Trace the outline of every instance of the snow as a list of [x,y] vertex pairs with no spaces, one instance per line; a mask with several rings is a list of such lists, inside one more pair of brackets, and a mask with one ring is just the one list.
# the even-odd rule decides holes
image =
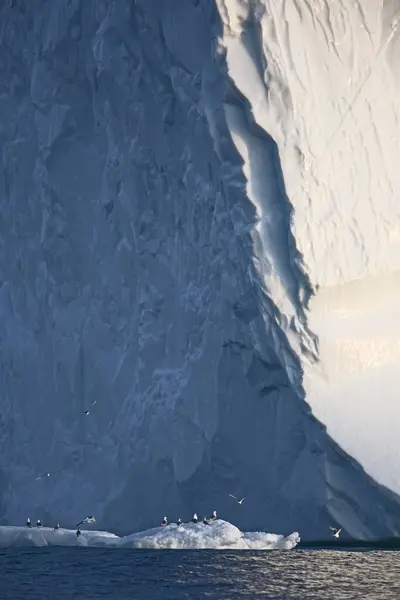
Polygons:
[[289,550],[295,547],[300,541],[300,536],[296,531],[287,536],[260,532],[243,533],[237,527],[223,520],[216,520],[209,525],[186,523],[179,527],[172,523],[165,527],[159,527],[122,537],[103,531],[90,531],[82,530],[81,536],[77,538],[75,530],[61,528],[56,531],[47,527],[29,529],[25,527],[7,526],[0,526],[0,548],[28,546],[40,547],[45,546],[74,546],[97,547],[101,546],[158,549],[220,549],[243,550],[249,549],[258,550]]
[[[393,2],[234,0],[118,0],[53,0],[46,11],[38,0],[27,3],[3,2],[0,9],[0,225],[0,374],[1,384],[0,445],[0,522],[24,522],[28,513],[73,527],[77,515],[96,514],[105,528],[125,532],[151,528],[154,514],[183,514],[187,507],[208,515],[213,508],[244,530],[303,530],[311,537],[323,538],[333,519],[356,538],[399,535],[400,460],[396,428],[400,409],[396,397],[399,350],[400,243],[399,94],[397,4]],[[240,508],[228,495],[248,496]]]
[[[400,493],[400,462],[396,423],[400,420],[400,406],[397,400],[397,367],[400,356],[400,203],[396,200],[400,183],[400,174],[396,158],[400,152],[399,109],[400,93],[396,73],[400,31],[398,7],[392,2],[361,4],[317,2],[312,3],[240,2],[233,0],[220,0],[218,4],[223,19],[224,33],[220,42],[226,50],[230,77],[248,104],[246,111],[227,101],[225,111],[235,144],[243,159],[247,181],[247,193],[257,209],[259,220],[257,227],[263,261],[259,268],[269,293],[285,318],[281,322],[291,346],[302,361],[305,397],[317,418],[326,425],[329,435],[377,481]],[[266,143],[259,134],[255,138],[256,127],[271,135],[278,147],[285,188],[292,211],[289,231],[300,254],[289,260],[283,255],[291,250],[284,241],[282,210],[278,204],[278,194],[268,182],[272,179],[265,156]],[[299,257],[313,293],[307,303],[297,304],[298,291],[288,269]],[[302,311],[305,304],[308,310],[304,321]],[[293,322],[300,321],[293,336]],[[252,132],[248,126],[249,118],[254,122]],[[312,343],[315,335],[318,341],[317,347]]]
[[37,528],[33,526],[30,530],[26,527],[10,526],[0,526],[0,548],[15,547],[33,547],[56,546],[111,546],[116,545],[120,542],[120,538],[114,534],[103,531],[86,531],[82,530],[82,535],[78,538],[75,530],[61,528],[57,530],[53,528],[45,527]]
[[[279,11],[272,1],[260,21],[261,28],[274,27],[277,40],[286,39],[285,43],[269,44],[265,36],[265,52],[271,80],[286,85],[285,97],[291,99],[282,110],[282,90],[270,90],[271,111],[265,111],[253,92],[246,90],[258,122],[273,131],[267,113],[280,115],[273,136],[280,149],[287,192],[294,209],[292,230],[308,276],[315,292],[309,304],[308,327],[318,338],[318,364],[310,364],[309,356],[302,356],[305,373],[303,382],[307,400],[317,418],[327,425],[328,433],[377,481],[400,493],[399,449],[395,423],[400,420],[400,406],[397,400],[397,370],[400,342],[399,310],[400,302],[400,204],[397,199],[400,175],[396,158],[400,152],[399,109],[400,93],[396,76],[396,53],[399,47],[399,12],[393,3],[372,4],[315,3],[314,11],[299,10],[300,2],[289,3]],[[293,155],[296,149],[304,158],[303,167],[294,175]]]

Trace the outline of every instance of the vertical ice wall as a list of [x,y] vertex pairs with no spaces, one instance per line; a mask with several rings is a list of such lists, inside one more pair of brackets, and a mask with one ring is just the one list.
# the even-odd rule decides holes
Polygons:
[[[0,11],[0,140],[2,167],[0,174],[0,310],[1,386],[0,465],[1,519],[14,523],[30,514],[74,524],[84,513],[95,513],[105,527],[124,530],[158,524],[160,515],[188,517],[193,510],[206,513],[215,508],[240,526],[303,530],[302,535],[323,535],[332,519],[338,520],[354,535],[383,535],[396,532],[397,497],[378,485],[331,440],[304,400],[302,360],[317,374],[321,364],[315,333],[306,308],[316,281],[302,241],[297,212],[292,213],[292,177],[302,175],[301,145],[306,137],[296,133],[291,96],[286,78],[275,76],[265,40],[275,39],[276,71],[294,38],[261,34],[268,22],[272,32],[289,19],[270,10],[286,4],[217,4],[207,1],[54,0],[46,3],[33,0],[30,4],[9,0]],[[248,494],[247,506],[239,512],[227,493]],[[306,129],[311,114],[296,109],[300,124]],[[305,16],[292,27],[302,41]],[[307,4],[310,19],[316,8]],[[82,413],[96,401],[88,416]]]
[[[400,414],[397,390],[397,375],[400,352],[400,175],[398,160],[400,147],[398,66],[400,9],[397,3],[389,1],[364,3],[333,2],[236,2],[220,2],[230,76],[247,100],[256,125],[271,134],[278,146],[286,189],[293,210],[291,230],[314,292],[307,316],[308,329],[318,337],[318,364],[302,351],[307,399],[317,417],[327,425],[329,433],[380,482],[400,492],[400,472],[397,433]],[[278,229],[274,212],[263,181],[268,175],[258,149],[259,168],[246,148],[246,138],[234,124],[233,129],[249,172],[249,196],[258,207],[265,252],[271,257],[281,283],[289,280],[274,256],[278,251],[274,242]],[[282,299],[274,277],[267,270],[265,280],[274,300],[288,317],[294,314]],[[286,283],[287,297],[291,287]]]

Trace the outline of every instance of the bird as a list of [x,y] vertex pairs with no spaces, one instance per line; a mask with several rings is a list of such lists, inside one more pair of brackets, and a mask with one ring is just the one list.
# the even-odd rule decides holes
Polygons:
[[330,527],[330,528],[333,533],[332,532],[333,537],[338,538],[339,538],[340,533],[342,530],[342,528],[337,529],[337,528]]
[[81,524],[92,523],[96,523],[96,518],[93,516],[88,516],[86,517],[75,526],[77,527],[78,529]]
[[161,526],[165,527],[168,523],[168,522],[166,515],[161,523]]
[[217,519],[217,512],[214,510],[211,516],[210,518],[209,516],[209,520],[213,521]]
[[26,522],[26,527],[30,528],[32,527],[30,518],[28,517],[27,521]]
[[197,513],[194,513],[193,518],[192,516],[191,522],[196,524],[197,522],[198,524],[198,517]]
[[208,518],[204,517],[203,522],[204,525],[208,525],[209,526],[210,524],[207,519]]
[[40,519],[38,519],[36,523],[36,527],[38,528],[42,527],[42,524]]
[[35,478],[35,480],[39,480],[45,477],[47,477],[51,476],[52,473],[51,472],[47,472]]
[[237,497],[231,494],[228,495],[233,498],[237,501],[237,503],[241,505],[246,498],[247,497],[244,497],[240,500],[237,499],[239,498],[235,498]]
[[178,519],[177,523],[176,523],[179,528],[182,524],[182,522],[181,518],[178,518]]
[[[90,409],[86,409],[88,410],[83,411],[83,414],[88,415],[90,414]],[[91,408],[96,404],[97,400],[94,400],[91,406]]]

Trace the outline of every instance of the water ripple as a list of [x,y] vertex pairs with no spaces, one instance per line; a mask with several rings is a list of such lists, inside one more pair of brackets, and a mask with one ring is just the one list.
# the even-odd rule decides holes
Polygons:
[[8,549],[0,551],[0,600],[70,600],[75,597],[81,600],[158,600],[201,599],[292,600],[387,600],[400,598],[399,569],[399,553],[392,551],[351,552],[324,550],[295,550],[287,552],[265,552],[185,551],[82,548]]

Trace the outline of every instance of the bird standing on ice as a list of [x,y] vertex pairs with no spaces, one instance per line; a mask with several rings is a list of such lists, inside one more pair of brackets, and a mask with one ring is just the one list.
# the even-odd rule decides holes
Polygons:
[[337,529],[337,528],[330,527],[330,528],[333,533],[332,532],[333,537],[337,538],[338,540],[341,530],[342,532],[342,528]]
[[235,498],[237,497],[231,494],[229,494],[229,496],[236,500],[239,505],[241,505],[246,498],[247,497],[244,497],[240,500],[237,499],[239,498]]
[[32,527],[30,518],[28,517],[27,521],[26,522],[26,527],[30,528]]
[[209,517],[209,520],[213,521],[217,519],[217,512],[214,510],[211,517]]
[[161,523],[161,526],[165,527],[168,523],[168,522],[166,515]]
[[198,524],[198,517],[197,513],[194,513],[193,518],[192,516],[191,522],[196,524],[197,522]]
[[182,521],[181,518],[178,518],[178,520],[176,524],[177,524],[177,527],[180,527],[182,525]]

